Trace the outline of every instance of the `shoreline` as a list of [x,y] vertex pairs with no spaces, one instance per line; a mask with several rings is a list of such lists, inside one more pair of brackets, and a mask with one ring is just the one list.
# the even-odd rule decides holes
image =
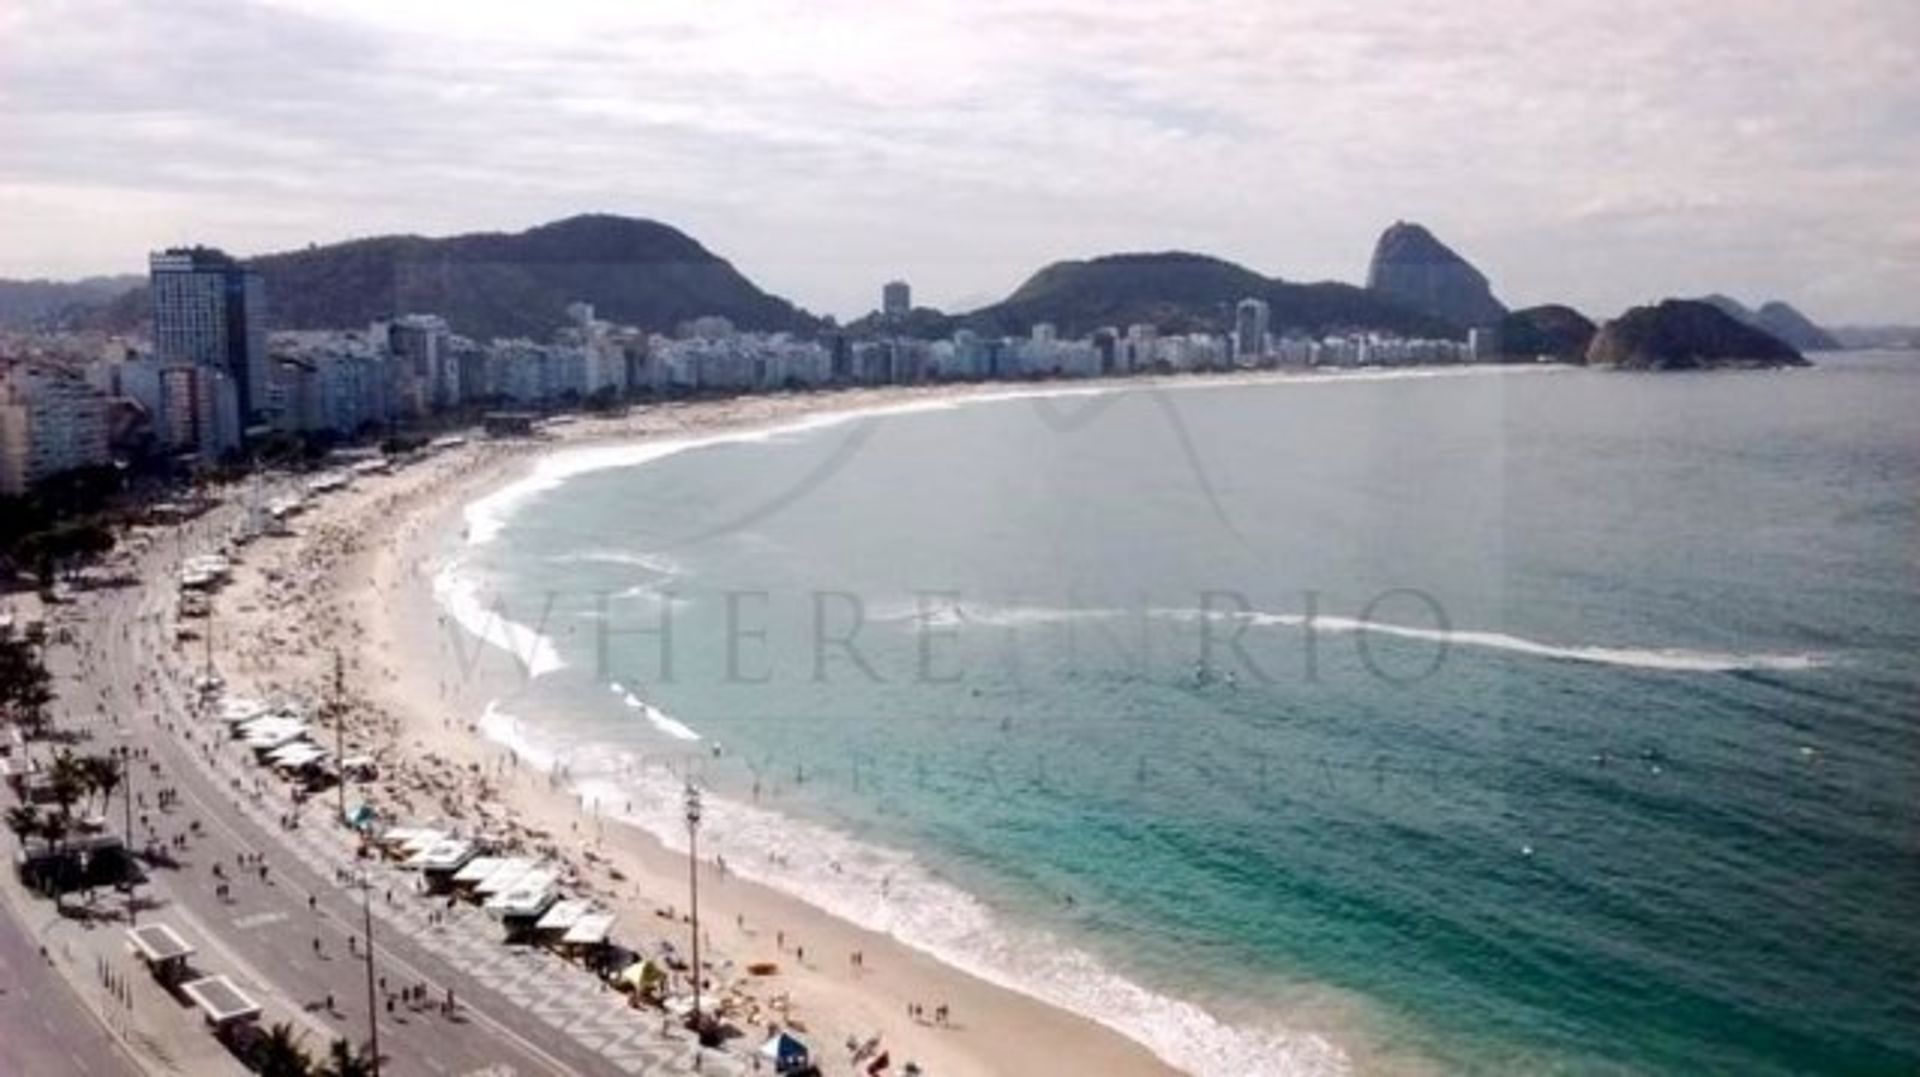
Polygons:
[[[383,777],[380,804],[402,803],[414,824],[440,817],[456,827],[506,816],[544,837],[577,874],[569,888],[607,903],[621,915],[618,935],[684,940],[688,929],[672,904],[687,888],[685,853],[638,825],[610,826],[568,785],[528,770],[479,718],[512,696],[525,671],[496,669],[455,686],[435,677],[474,647],[499,656],[498,645],[469,637],[462,651],[433,587],[444,542],[475,524],[468,507],[489,499],[497,512],[580,471],[625,466],[714,442],[768,436],[868,417],[1008,399],[1165,388],[1159,380],[1126,379],[1039,387],[948,386],[741,398],[658,407],[618,419],[578,418],[548,442],[481,442],[336,495],[311,509],[295,542],[316,586],[300,596],[320,639],[356,640],[346,661],[350,682],[367,689],[356,741],[363,751],[371,734],[397,767]],[[899,1065],[910,1059],[940,1074],[1054,1072],[1059,1057],[1121,1075],[1179,1071],[1124,1030],[959,967],[901,941],[834,916],[794,894],[720,871],[703,859],[701,871],[703,933],[736,968],[752,961],[776,960],[781,972],[763,983],[766,1007],[784,992],[823,1059],[833,1059],[842,1039],[880,1037]],[[1359,381],[1545,368],[1466,367],[1329,374],[1264,373],[1172,382],[1179,388]],[[1318,1035],[1302,1035],[1303,1054],[1287,1071],[1336,1073],[1349,1058]],[[939,1027],[907,1017],[907,1003],[952,1007],[955,1027]],[[309,653],[307,695],[318,698],[329,663]],[[401,781],[442,790],[440,801],[421,811]],[[599,459],[557,465],[564,454],[585,454]],[[439,776],[425,786],[414,760]]]
[[[767,985],[789,994],[809,1040],[826,1060],[843,1060],[842,1041],[880,1037],[898,1066],[911,1059],[933,1074],[1054,1073],[1061,1057],[1119,1076],[1178,1073],[1138,1042],[1097,1022],[974,975],[891,937],[837,917],[793,894],[717,869],[708,854],[700,865],[703,941],[737,966],[770,959],[781,967]],[[387,596],[370,615],[358,660],[370,667],[400,658],[387,705],[403,716],[400,734],[411,746],[484,767],[512,751],[476,723],[491,705],[519,717],[511,702],[523,672],[496,646],[445,620],[433,588],[443,542],[463,531],[467,506],[507,485],[525,482],[558,453],[609,448],[629,467],[633,448],[661,449],[662,436],[590,431],[574,436],[570,434],[530,454],[516,454],[435,490],[391,527],[402,535],[370,551],[363,564],[373,593]],[[568,780],[552,784],[522,755],[520,772],[501,789],[503,803],[555,835],[565,835],[624,877],[617,882],[602,870],[598,897],[620,913],[621,930],[672,939],[685,949],[688,925],[656,915],[663,905],[678,914],[687,892],[685,843],[675,848],[638,824],[603,826]],[[733,415],[730,407],[681,409],[696,430],[687,450],[720,439],[771,435],[801,423],[850,421],[880,411],[896,412],[952,403],[957,394],[882,394],[855,403],[833,396],[799,400],[779,417]],[[465,632],[471,646],[487,649],[474,663],[480,674],[450,693],[430,676],[448,668],[449,632]],[[955,1015],[949,1028],[908,1019],[909,1001],[931,1012],[944,1004]],[[437,706],[452,722],[420,720]],[[863,959],[857,970],[848,959],[857,950]]]

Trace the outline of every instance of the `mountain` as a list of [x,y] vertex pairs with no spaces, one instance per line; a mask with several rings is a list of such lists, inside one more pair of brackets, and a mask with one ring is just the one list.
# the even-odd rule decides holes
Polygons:
[[1134,323],[1149,323],[1164,333],[1231,331],[1235,304],[1248,297],[1264,299],[1270,306],[1270,327],[1276,333],[1295,329],[1316,334],[1344,330],[1375,329],[1413,335],[1456,336],[1456,327],[1350,285],[1330,282],[1301,284],[1266,277],[1237,264],[1204,255],[1182,252],[1113,254],[1089,259],[1057,262],[1042,268],[1002,301],[957,317],[958,324],[991,335],[1024,335],[1035,323],[1050,322],[1064,335],[1083,335],[1103,327],[1125,328]]
[[1668,299],[1655,306],[1636,307],[1601,328],[1590,343],[1586,358],[1590,365],[1649,370],[1686,370],[1733,366],[1805,366],[1808,362],[1797,350],[1764,331],[1751,327],[1708,301]]
[[[276,329],[352,328],[384,316],[412,312],[440,313],[457,332],[478,338],[522,336],[544,339],[566,321],[565,306],[574,301],[590,302],[602,318],[664,331],[695,317],[719,314],[743,329],[809,330],[817,320],[783,299],[765,293],[726,262],[674,227],[647,220],[600,214],[576,216],[516,233],[474,233],[438,239],[407,235],[368,238],[246,259],[265,278],[269,324]],[[102,311],[101,322],[139,325],[147,304],[144,288]]]
[[42,279],[26,280],[0,280],[0,328],[19,330],[37,330],[67,328],[70,323],[82,319],[85,311],[108,303],[141,286],[144,280],[137,276],[97,276],[71,282],[60,282]]
[[1838,339],[1786,302],[1771,299],[1755,310],[1730,297],[1715,293],[1701,299],[1750,326],[1767,332],[1799,350],[1835,350],[1843,347]]
[[1764,303],[1756,312],[1757,326],[1799,350],[1838,350],[1841,346],[1837,339],[1792,306],[1782,301],[1774,300]]
[[1369,266],[1366,289],[1411,308],[1463,327],[1496,325],[1508,311],[1492,294],[1486,276],[1419,224],[1398,221],[1383,232],[1376,243]]
[[1532,360],[1544,356],[1563,362],[1584,363],[1587,349],[1596,331],[1596,324],[1569,306],[1548,304],[1511,312],[1500,320],[1498,328],[1501,354],[1509,359]]

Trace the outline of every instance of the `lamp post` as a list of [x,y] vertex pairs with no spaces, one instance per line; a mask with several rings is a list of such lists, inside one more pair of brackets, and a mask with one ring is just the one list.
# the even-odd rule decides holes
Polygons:
[[371,1067],[372,1077],[380,1077],[381,1067],[378,1027],[378,1006],[375,988],[376,980],[374,960],[373,930],[370,909],[370,894],[373,887],[371,877],[363,873],[358,880],[362,898],[363,928],[363,945],[370,1041]]
[[697,1042],[703,1042],[702,1019],[700,1004],[702,972],[700,953],[700,931],[698,907],[698,869],[697,834],[702,812],[699,790],[689,780],[685,790],[685,815],[689,831],[689,875],[691,906],[693,1003],[692,1020]]
[[344,752],[344,721],[346,710],[344,680],[344,665],[341,653],[336,649],[334,656],[332,695],[329,705],[334,720],[336,747],[334,764],[336,771],[339,820],[341,825],[352,826],[346,811],[346,790],[347,776]]
[[135,843],[132,808],[133,792],[132,748],[121,744],[116,750],[120,760],[125,810],[125,849],[127,905],[129,926],[137,926],[137,894],[138,868],[134,853]]

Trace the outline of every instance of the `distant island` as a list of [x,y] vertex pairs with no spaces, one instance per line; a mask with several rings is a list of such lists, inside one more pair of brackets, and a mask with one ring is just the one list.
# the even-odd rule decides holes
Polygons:
[[1588,346],[1586,360],[1589,365],[1639,370],[1697,370],[1727,367],[1780,367],[1809,365],[1802,354],[1773,335],[1745,324],[1713,304],[1704,301],[1666,300],[1655,306],[1636,307],[1599,329]]
[[1842,346],[1835,336],[1819,326],[1791,305],[1781,300],[1770,300],[1753,310],[1736,300],[1723,294],[1711,294],[1702,299],[1750,327],[1761,330],[1800,350],[1837,350]]

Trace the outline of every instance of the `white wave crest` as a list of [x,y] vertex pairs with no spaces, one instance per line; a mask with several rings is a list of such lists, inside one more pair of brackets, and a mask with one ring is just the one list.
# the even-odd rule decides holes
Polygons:
[[686,725],[628,691],[618,682],[610,684],[611,691],[620,697],[626,707],[640,712],[656,730],[676,739],[695,743],[702,739],[699,734]]
[[683,574],[684,570],[680,563],[665,554],[633,551],[611,550],[589,550],[558,555],[550,559],[558,563],[604,564],[638,568],[658,576],[675,577]]
[[551,641],[537,631],[508,619],[501,610],[491,607],[481,598],[479,584],[461,573],[457,562],[450,562],[433,577],[433,594],[439,606],[472,636],[507,653],[525,666],[529,676],[537,678],[564,668],[565,664]]
[[482,735],[513,750],[519,758],[539,770],[551,770],[559,755],[551,749],[533,740],[526,724],[519,718],[500,708],[498,699],[488,701],[478,726]]
[[[1331,1041],[1308,1031],[1230,1026],[1197,1005],[1148,990],[1045,931],[1007,924],[982,902],[921,865],[911,854],[856,840],[833,829],[709,793],[701,831],[702,851],[724,856],[730,871],[804,900],[840,918],[889,935],[970,974],[1104,1024],[1143,1045],[1172,1066],[1194,1074],[1332,1075],[1348,1072],[1348,1059]],[[625,820],[639,826],[676,851],[686,850],[681,779],[664,770],[629,772],[581,775],[580,794],[604,804],[631,803]]]
[[1651,670],[1678,672],[1797,671],[1819,668],[1825,661],[1815,654],[1739,653],[1679,648],[1643,648],[1597,645],[1557,645],[1503,633],[1453,628],[1426,628],[1335,616],[1252,612],[1219,611],[1217,617],[1240,618],[1257,625],[1298,628],[1335,633],[1371,633],[1430,642],[1508,652],[1556,660]]

